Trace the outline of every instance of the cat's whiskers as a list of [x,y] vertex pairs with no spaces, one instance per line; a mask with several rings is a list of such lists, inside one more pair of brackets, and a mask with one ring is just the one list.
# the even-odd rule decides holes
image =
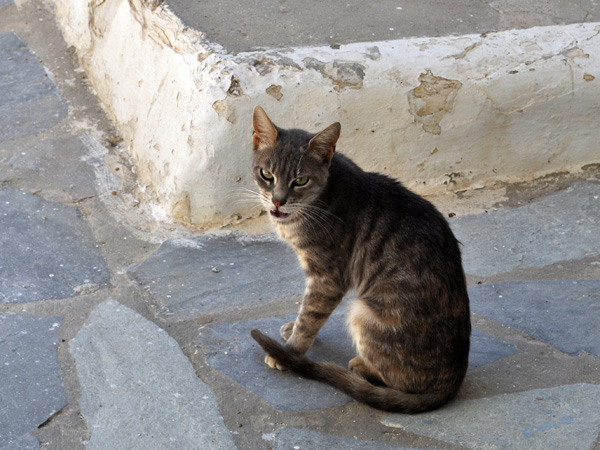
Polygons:
[[227,193],[226,197],[232,206],[242,206],[249,208],[249,212],[252,216],[258,210],[264,211],[262,210],[269,209],[265,206],[270,203],[270,199],[266,195],[261,192],[242,187]]
[[237,204],[248,204],[249,201],[259,204],[264,207],[264,203],[269,201],[263,193],[246,188],[239,188],[239,189],[229,192],[226,196],[232,203]]
[[329,239],[332,239],[333,237],[331,230],[330,223],[326,222],[314,215],[311,215],[310,211],[304,210],[299,211],[299,215],[304,219],[304,223],[311,229],[311,234],[316,235],[320,234],[317,232],[321,231],[325,233]]
[[343,220],[328,210],[315,205],[316,204],[310,204],[305,206],[307,207],[307,208],[323,217],[324,217],[328,219],[333,219],[343,223]]
[[332,231],[333,233],[333,224],[331,219],[336,219],[341,220],[328,211],[311,204],[299,203],[293,203],[288,205],[292,212],[298,214],[311,229],[311,231],[315,233],[319,231],[319,229],[326,233],[329,238],[333,238]]

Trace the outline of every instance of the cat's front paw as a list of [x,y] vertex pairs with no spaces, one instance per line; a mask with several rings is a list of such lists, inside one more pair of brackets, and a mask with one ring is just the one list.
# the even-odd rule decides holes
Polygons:
[[295,322],[291,322],[284,324],[280,329],[280,334],[283,339],[287,342],[290,337],[292,334],[294,327]]
[[274,358],[269,355],[268,354],[265,358],[265,362],[270,368],[280,370],[282,371],[287,369],[286,368],[279,364]]

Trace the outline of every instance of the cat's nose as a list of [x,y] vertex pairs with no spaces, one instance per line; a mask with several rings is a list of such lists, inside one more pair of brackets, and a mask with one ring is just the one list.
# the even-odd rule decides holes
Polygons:
[[285,199],[281,200],[279,200],[273,199],[272,201],[275,207],[278,209],[283,205],[284,205],[286,201]]

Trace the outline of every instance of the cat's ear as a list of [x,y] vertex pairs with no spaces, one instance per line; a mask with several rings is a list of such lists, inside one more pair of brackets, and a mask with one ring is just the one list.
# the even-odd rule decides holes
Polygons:
[[318,133],[310,140],[308,148],[310,151],[314,152],[326,163],[330,161],[335,151],[335,147],[340,134],[341,128],[340,123],[336,122]]
[[253,131],[252,138],[254,151],[274,146],[278,135],[276,127],[271,121],[265,112],[260,106],[255,106],[253,113]]

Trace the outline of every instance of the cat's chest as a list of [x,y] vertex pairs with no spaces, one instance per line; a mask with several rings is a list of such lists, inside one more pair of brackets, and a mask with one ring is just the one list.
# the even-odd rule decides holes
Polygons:
[[275,228],[280,237],[293,246],[295,250],[302,248],[305,244],[306,238],[303,234],[301,228],[296,224],[290,224],[286,225],[277,223],[275,223]]
[[279,234],[287,243],[291,245],[295,252],[304,272],[308,274],[313,273],[320,273],[341,274],[344,269],[344,265],[340,262],[345,258],[339,258],[339,249],[320,239],[295,227],[280,226],[276,228]]
[[312,257],[314,253],[314,246],[310,241],[309,237],[299,232],[298,227],[285,226],[277,224],[275,227],[280,237],[290,244],[295,251],[303,269],[306,271],[309,269],[309,266],[314,264],[314,258]]

